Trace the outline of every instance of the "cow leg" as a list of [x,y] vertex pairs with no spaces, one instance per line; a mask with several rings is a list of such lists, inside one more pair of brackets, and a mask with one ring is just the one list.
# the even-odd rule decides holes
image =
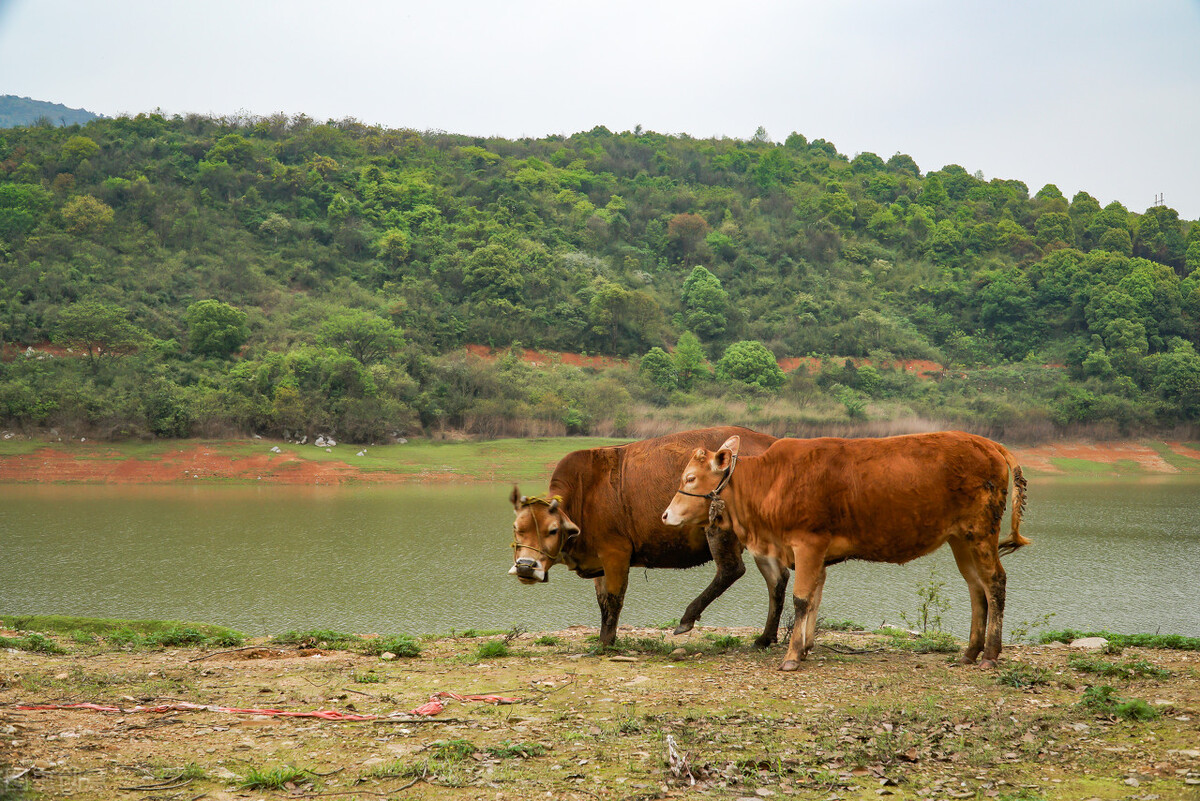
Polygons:
[[988,602],[988,618],[981,667],[994,667],[1002,648],[1003,617],[1006,600],[1006,574],[992,543],[993,551],[986,556],[994,566],[990,578],[986,583]]
[[622,564],[605,564],[604,576],[595,580],[597,597],[601,612],[600,645],[605,648],[611,647],[614,643],[620,614],[627,585],[629,566],[627,561]]
[[949,540],[959,570],[967,584],[970,596],[972,613],[968,644],[960,660],[961,664],[973,664],[984,647],[985,632],[988,618],[989,603],[985,585],[978,571],[975,554],[971,544],[955,537]]
[[795,615],[788,651],[780,669],[786,671],[798,670],[800,660],[804,660],[813,647],[813,636],[822,587],[825,576],[823,549],[806,544],[794,546],[795,562],[795,579],[793,587],[793,596]]
[[769,557],[755,556],[756,563],[767,584],[769,599],[768,615],[763,632],[754,642],[754,647],[765,648],[777,641],[779,624],[790,573],[783,563]]
[[674,630],[673,634],[681,634],[691,630],[707,606],[744,574],[746,569],[742,557],[743,548],[732,531],[726,531],[710,527],[706,533],[710,550],[717,567],[716,575],[702,593],[689,604],[679,624]]

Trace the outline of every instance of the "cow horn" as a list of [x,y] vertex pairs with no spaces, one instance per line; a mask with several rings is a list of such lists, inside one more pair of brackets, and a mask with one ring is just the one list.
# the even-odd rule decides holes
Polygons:
[[555,497],[549,504],[548,511],[552,513],[556,511],[559,507],[559,498]]

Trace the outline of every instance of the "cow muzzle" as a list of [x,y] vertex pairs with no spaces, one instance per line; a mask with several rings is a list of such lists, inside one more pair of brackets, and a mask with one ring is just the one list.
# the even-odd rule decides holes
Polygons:
[[537,560],[530,558],[518,558],[509,572],[510,575],[514,575],[523,583],[527,584],[548,582],[548,571],[541,568]]

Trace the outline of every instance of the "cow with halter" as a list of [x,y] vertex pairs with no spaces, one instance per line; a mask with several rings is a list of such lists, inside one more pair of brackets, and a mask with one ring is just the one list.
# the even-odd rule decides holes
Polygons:
[[[546,496],[525,496],[514,486],[510,497],[515,513],[513,528],[513,564],[509,573],[528,585],[548,581],[551,566],[560,563],[581,577],[593,579],[601,613],[600,644],[613,645],[631,567],[691,568],[715,559],[718,572],[701,594],[689,604],[674,633],[686,632],[692,628],[706,607],[744,573],[743,547],[729,530],[708,525],[706,520],[683,526],[666,526],[660,519],[659,511],[671,498],[680,469],[697,448],[714,448],[736,435],[745,454],[764,452],[775,438],[740,427],[720,427],[680,433],[619,446],[575,451],[565,456],[555,467]],[[755,644],[763,648],[775,641],[789,572],[773,559],[756,557],[756,562],[767,583],[769,598],[767,622]]]
[[[1019,532],[1027,486],[1016,460],[1003,446],[981,437],[960,432],[941,432],[874,439],[780,439],[759,456],[746,453],[735,435],[715,451],[698,447],[685,465],[676,494],[660,517],[665,525],[692,526],[710,518],[729,528],[754,555],[778,560],[795,571],[794,595],[795,621],[782,670],[795,670],[811,649],[827,565],[853,559],[901,564],[929,553],[948,543],[969,589],[972,605],[970,637],[961,661],[969,665],[982,653],[984,666],[994,666],[1000,652],[1007,577],[999,557],[1030,543]],[[1004,542],[998,541],[1011,478],[1015,487],[1010,537]]]

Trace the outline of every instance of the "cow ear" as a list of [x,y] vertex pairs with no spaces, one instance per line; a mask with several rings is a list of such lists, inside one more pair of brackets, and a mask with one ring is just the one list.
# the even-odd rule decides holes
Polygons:
[[738,453],[740,445],[740,439],[737,435],[728,439],[721,447],[713,457],[712,466],[714,470],[724,471],[730,468]]
[[510,501],[516,511],[520,511],[520,504],[521,498],[518,486],[514,484],[510,497]]

